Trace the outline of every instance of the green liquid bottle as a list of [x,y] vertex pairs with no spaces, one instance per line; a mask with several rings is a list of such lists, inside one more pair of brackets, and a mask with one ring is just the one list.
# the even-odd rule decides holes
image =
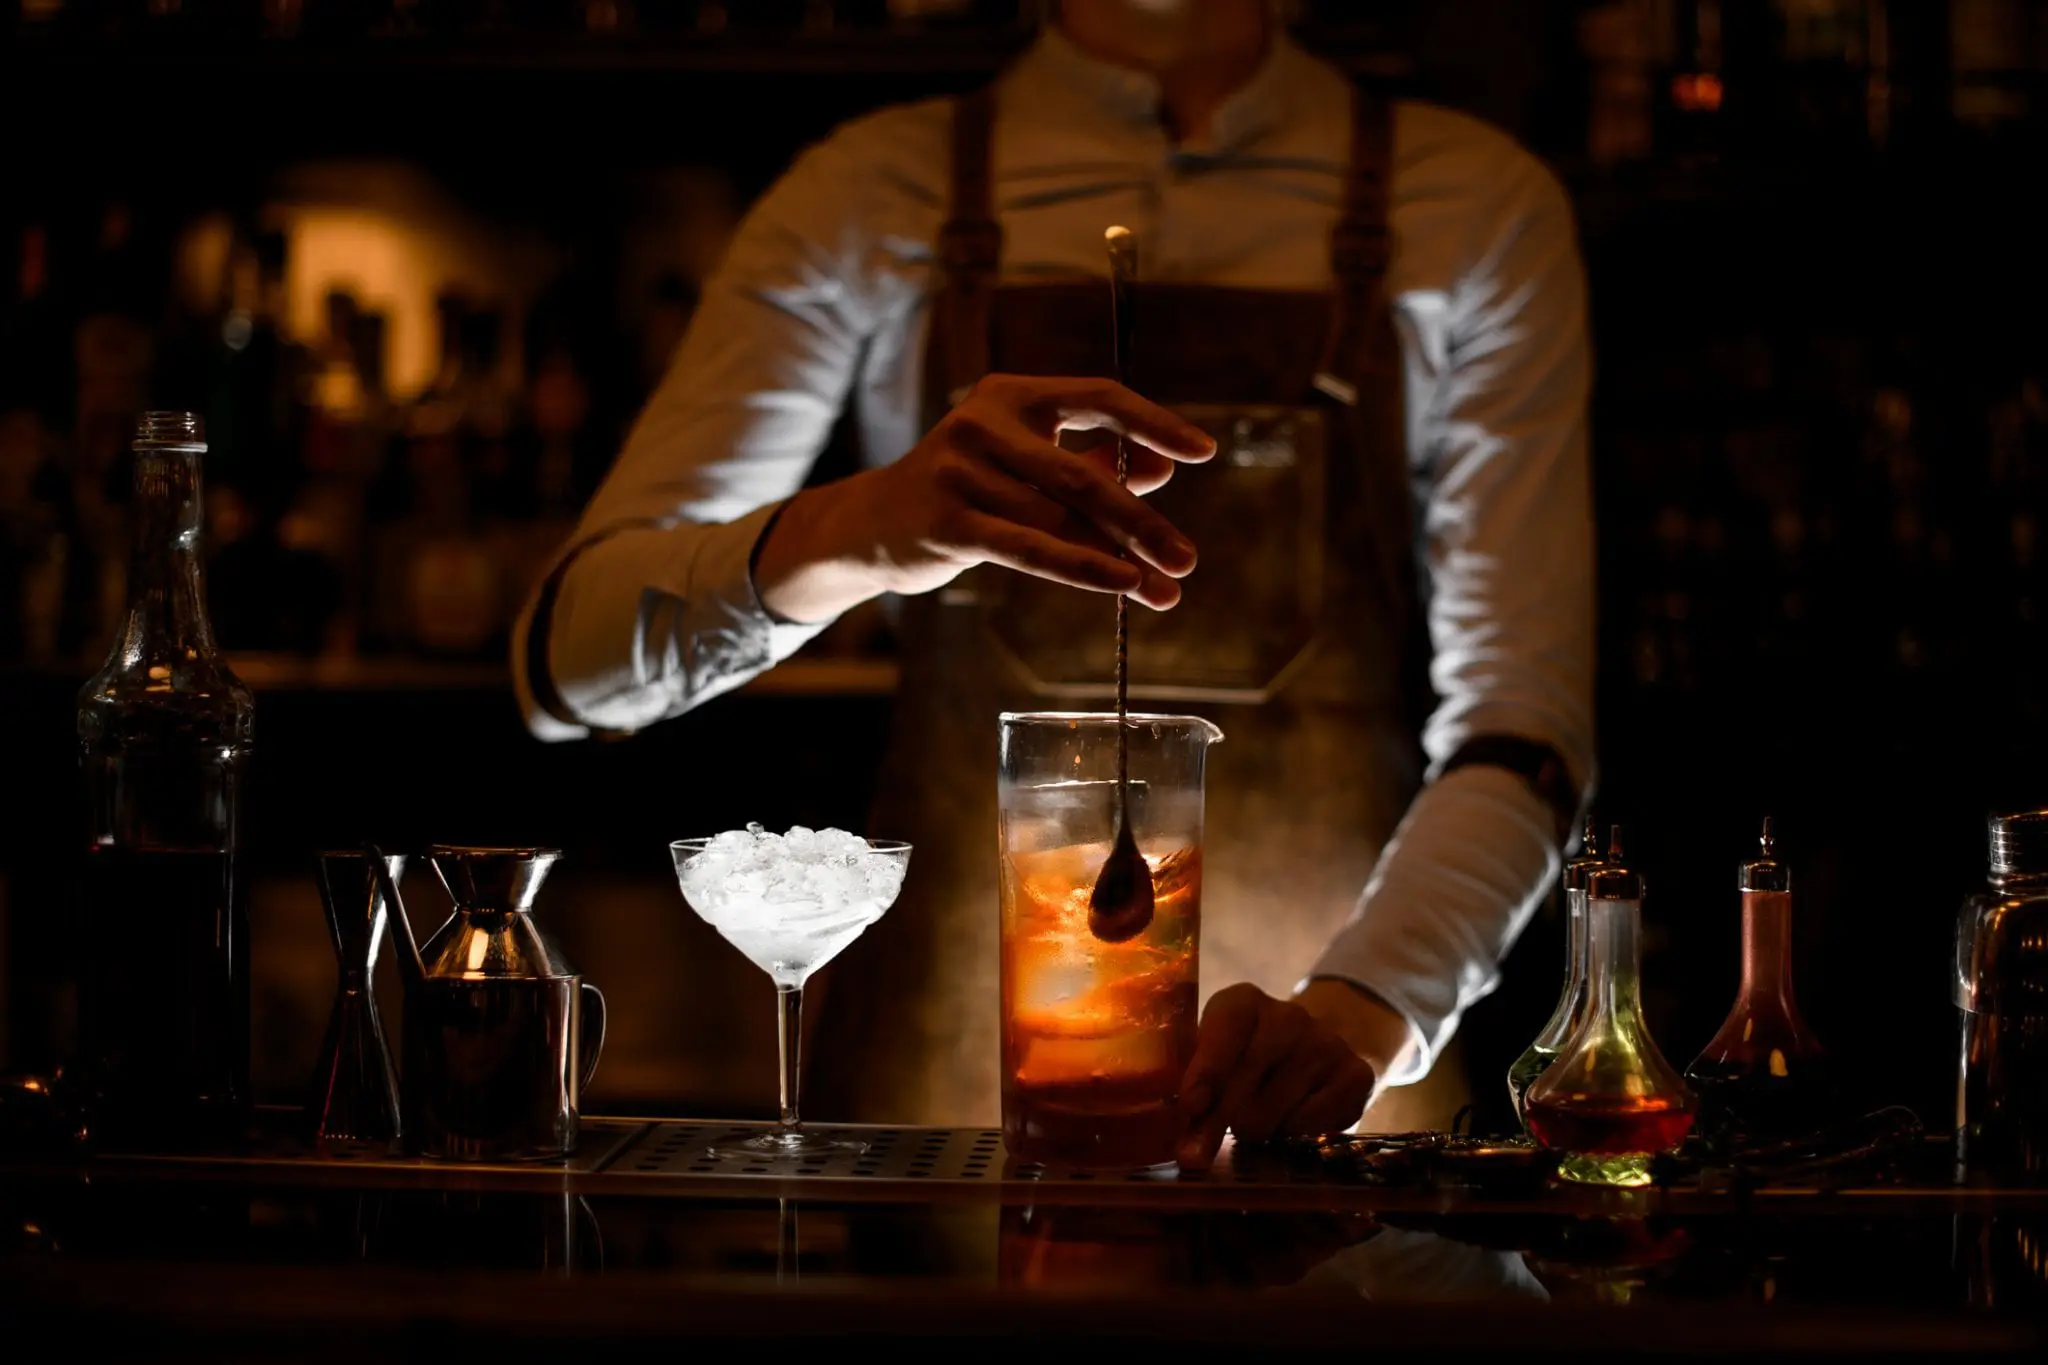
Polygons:
[[1556,1059],[1529,1090],[1526,1105],[1528,1126],[1538,1141],[1560,1153],[1559,1175],[1569,1180],[1606,1185],[1646,1185],[1653,1156],[1679,1145],[1693,1126],[1696,1098],[1653,1041],[1641,1011],[1640,946],[1643,881],[1623,864],[1619,827],[1610,832],[1607,863],[1586,878],[1587,1005]]
[[1580,854],[1567,862],[1562,875],[1566,912],[1567,968],[1564,986],[1552,1015],[1534,1040],[1509,1068],[1506,1079],[1517,1118],[1527,1131],[1526,1100],[1530,1088],[1554,1060],[1584,1010],[1586,998],[1586,877],[1603,863],[1600,837],[1590,815],[1582,829]]

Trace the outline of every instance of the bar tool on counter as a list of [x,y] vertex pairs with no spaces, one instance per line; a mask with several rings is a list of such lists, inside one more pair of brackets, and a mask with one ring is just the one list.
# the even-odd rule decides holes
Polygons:
[[1954,993],[1961,1025],[1956,1124],[1957,1176],[2005,1184],[2048,1185],[2048,809],[1998,816],[1989,821],[1989,886],[1964,904],[1958,920]]
[[559,853],[551,849],[444,846],[429,848],[426,856],[453,902],[453,914],[422,944],[417,944],[385,861],[373,848],[367,860],[399,927],[398,954],[406,987],[401,1095],[404,1124],[414,1150],[427,1157],[471,1161],[549,1160],[569,1156],[578,1142],[581,1095],[594,1073],[603,1041],[605,1013],[603,995],[571,968],[533,922],[529,908]]
[[1741,865],[1737,881],[1742,903],[1742,973],[1739,994],[1721,1027],[1684,1074],[1701,1101],[1696,1135],[1710,1141],[1744,1138],[1790,1137],[1816,1130],[1829,1119],[1833,1101],[1826,1054],[1800,1013],[1793,990],[1790,870],[1775,858],[1776,845],[1771,819],[1764,819],[1758,857]]
[[369,854],[360,850],[337,850],[319,854],[319,889],[337,957],[339,980],[311,1093],[312,1132],[316,1141],[396,1142],[402,1134],[398,1081],[371,982],[392,908],[383,886],[396,884],[404,871],[403,855],[384,856],[382,877],[372,871]]

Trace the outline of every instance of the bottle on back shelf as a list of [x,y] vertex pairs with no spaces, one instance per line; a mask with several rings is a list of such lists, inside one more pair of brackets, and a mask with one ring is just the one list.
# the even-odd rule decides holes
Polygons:
[[202,422],[191,413],[144,413],[134,443],[134,532],[127,607],[112,653],[80,694],[77,721],[87,818],[83,895],[79,921],[81,1058],[90,1091],[93,1139],[109,1148],[150,1149],[217,1144],[237,1137],[249,1103],[250,978],[247,923],[235,876],[241,791],[252,738],[253,699],[217,650],[206,612],[200,561]]
[[48,230],[33,221],[20,228],[12,278],[0,279],[0,659],[48,665],[56,655],[72,536],[58,433],[63,429],[70,349],[51,289]]
[[226,649],[316,654],[324,647],[335,612],[337,589],[331,562],[310,549],[295,505],[306,487],[305,448],[323,439],[309,418],[307,400],[321,366],[313,354],[290,339],[285,323],[288,238],[279,231],[240,233],[231,248],[208,413],[207,525],[212,624]]
[[391,517],[373,533],[373,616],[381,642],[398,649],[448,657],[484,657],[497,653],[509,615],[509,599],[499,552],[482,532],[477,493],[477,451],[507,434],[498,424],[498,399],[476,372],[475,362],[485,354],[465,300],[449,292],[440,297],[441,363],[433,380],[407,413],[390,496]]
[[325,333],[312,350],[302,380],[300,408],[305,419],[299,484],[278,529],[283,547],[302,558],[320,587],[314,596],[328,608],[314,637],[320,654],[354,655],[359,631],[366,489],[377,459],[379,438],[372,424],[372,391],[360,350],[362,311],[351,293],[337,289],[327,293]]
[[129,488],[127,442],[137,416],[146,406],[156,352],[151,325],[156,309],[131,207],[117,198],[103,206],[92,256],[82,281],[81,305],[73,332],[75,392],[72,441],[72,503],[78,518],[77,567],[71,577],[67,641],[89,656],[105,649],[122,613]]

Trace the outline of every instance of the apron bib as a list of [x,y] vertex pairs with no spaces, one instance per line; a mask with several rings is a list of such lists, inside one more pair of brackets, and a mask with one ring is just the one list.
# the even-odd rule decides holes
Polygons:
[[[1274,291],[1142,283],[1136,287],[1133,387],[1208,429],[1220,447],[1210,464],[1184,467],[1149,500],[1194,540],[1202,558],[1173,611],[1132,610],[1129,658],[1133,706],[1203,715],[1226,733],[1208,759],[1201,950],[1201,994],[1244,980],[1284,999],[1350,914],[1380,850],[1417,789],[1424,764],[1417,737],[1426,691],[1398,349],[1383,291],[1389,107],[1358,92],[1345,205],[1332,239],[1334,292]],[[904,606],[904,674],[870,833],[913,842],[911,869],[898,903],[822,976],[811,1041],[816,1113],[887,1124],[994,1125],[999,1110],[997,716],[1002,710],[1107,709],[1112,705],[1113,601],[989,566]],[[995,287],[1000,234],[989,208],[988,151],[993,99],[981,91],[955,108],[953,217],[940,238],[945,284],[935,303],[925,391],[941,408],[984,373],[1113,374],[1107,281]]]

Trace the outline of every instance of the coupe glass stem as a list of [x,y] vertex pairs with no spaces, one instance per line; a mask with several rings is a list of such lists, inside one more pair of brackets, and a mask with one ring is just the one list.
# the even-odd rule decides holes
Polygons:
[[799,1106],[802,987],[777,983],[778,1006],[779,1082],[780,1131],[792,1136],[800,1130]]

